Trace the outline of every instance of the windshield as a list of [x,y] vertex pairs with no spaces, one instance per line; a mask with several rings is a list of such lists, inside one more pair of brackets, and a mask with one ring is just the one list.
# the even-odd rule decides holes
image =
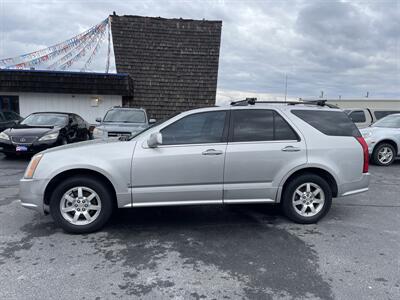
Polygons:
[[32,114],[23,120],[20,124],[30,126],[57,126],[57,125],[61,126],[66,124],[67,122],[67,117],[66,115],[54,114]]
[[145,123],[146,121],[146,117],[144,111],[136,110],[129,110],[115,109],[107,112],[105,116],[103,121],[106,122],[112,122],[131,123]]
[[393,128],[400,128],[400,115],[391,115],[381,119],[372,125],[372,127],[376,127]]

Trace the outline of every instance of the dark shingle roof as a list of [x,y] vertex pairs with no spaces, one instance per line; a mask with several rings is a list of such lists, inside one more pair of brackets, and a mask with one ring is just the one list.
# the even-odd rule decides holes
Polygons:
[[134,16],[122,16],[112,15],[111,20],[113,41],[117,72],[127,73],[131,75],[135,85],[134,96],[127,101],[131,106],[145,107],[152,117],[160,118],[192,108],[215,105],[222,21],[207,21],[157,18]]
[[75,72],[51,71],[27,70],[3,70],[0,70],[0,92],[26,92],[49,93],[83,94],[106,95],[116,95],[129,96],[133,94],[133,83],[128,74],[115,74],[97,73]]

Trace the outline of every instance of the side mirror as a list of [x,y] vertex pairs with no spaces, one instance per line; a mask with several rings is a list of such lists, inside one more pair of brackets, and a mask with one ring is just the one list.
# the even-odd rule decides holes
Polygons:
[[149,124],[153,124],[156,123],[156,119],[149,119]]
[[162,134],[160,132],[156,132],[151,134],[147,141],[148,147],[152,148],[156,148],[157,146],[162,144]]
[[101,117],[97,117],[95,120],[96,122],[101,123],[102,119]]

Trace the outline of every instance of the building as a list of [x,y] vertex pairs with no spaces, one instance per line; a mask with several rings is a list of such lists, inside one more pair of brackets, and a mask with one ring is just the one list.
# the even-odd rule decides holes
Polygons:
[[162,119],[171,115],[193,108],[215,105],[217,84],[219,56],[222,21],[171,19],[131,16],[120,16],[113,14],[110,19],[117,74],[23,70],[0,69],[0,109],[14,110],[24,116],[37,111],[61,111],[78,113],[90,123],[94,123],[96,117],[102,117],[108,108],[117,105],[145,108],[151,118]]
[[379,109],[400,110],[400,99],[388,99],[368,98],[357,98],[353,99],[328,99],[327,102],[335,105],[343,109],[354,108],[362,108]]
[[72,112],[77,113],[90,123],[94,124],[96,117],[102,117],[111,106],[122,105],[122,98],[132,96],[133,92],[133,83],[129,75],[125,74],[114,74],[48,71],[22,70],[0,70],[0,109],[5,110],[12,110],[24,117],[33,112],[42,111],[49,111]]
[[194,108],[215,105],[222,22],[216,21],[156,18],[136,16],[119,16],[114,14],[110,16],[114,51],[117,73],[128,73],[134,81],[134,95],[124,97],[124,105],[146,108],[152,118],[161,119],[179,112]]

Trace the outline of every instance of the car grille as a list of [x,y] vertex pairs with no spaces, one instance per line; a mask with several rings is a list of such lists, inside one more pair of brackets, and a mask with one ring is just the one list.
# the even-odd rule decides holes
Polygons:
[[115,137],[126,136],[128,137],[132,134],[129,132],[108,132],[108,137]]
[[11,137],[11,139],[13,143],[24,144],[30,144],[34,142],[37,138],[37,136],[24,136],[22,137]]

